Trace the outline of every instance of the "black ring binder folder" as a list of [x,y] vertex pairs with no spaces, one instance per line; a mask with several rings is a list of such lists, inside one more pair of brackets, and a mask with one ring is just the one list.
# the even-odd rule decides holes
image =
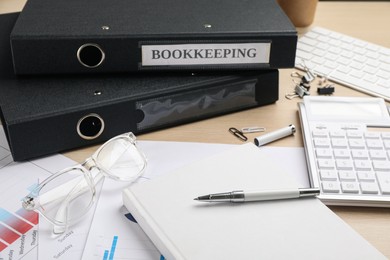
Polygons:
[[[297,31],[275,0],[248,0],[244,1],[228,0],[130,0],[117,0],[113,3],[105,0],[36,0],[27,2],[11,34],[11,40],[15,73],[19,75],[34,74],[50,74],[120,72],[184,70],[188,71],[211,70],[224,70],[273,69],[294,67],[297,38]],[[85,57],[83,53],[75,54],[78,50],[92,52]],[[87,44],[88,48],[80,48],[83,44]]]
[[121,133],[131,131],[137,134],[186,123],[228,113],[272,103],[278,99],[278,71],[274,70],[227,73],[169,73],[136,75],[120,74],[111,75],[67,76],[39,76],[17,77],[13,74],[9,40],[9,33],[17,14],[0,15],[0,115],[14,160],[23,160],[102,142]]

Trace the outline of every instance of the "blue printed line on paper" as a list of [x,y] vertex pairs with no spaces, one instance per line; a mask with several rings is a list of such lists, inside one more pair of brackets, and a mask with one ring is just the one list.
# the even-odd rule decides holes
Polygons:
[[113,260],[114,258],[115,251],[117,243],[118,237],[119,236],[115,236],[114,235],[113,240],[110,252],[109,259],[109,260]]
[[108,260],[109,251],[107,250],[105,250],[104,253],[103,260]]

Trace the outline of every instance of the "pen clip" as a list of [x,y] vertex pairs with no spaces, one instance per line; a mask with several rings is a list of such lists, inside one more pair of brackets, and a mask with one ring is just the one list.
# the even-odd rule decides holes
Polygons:
[[247,137],[239,130],[233,127],[231,127],[230,129],[229,127],[229,132],[231,133],[238,138],[243,141],[247,141]]

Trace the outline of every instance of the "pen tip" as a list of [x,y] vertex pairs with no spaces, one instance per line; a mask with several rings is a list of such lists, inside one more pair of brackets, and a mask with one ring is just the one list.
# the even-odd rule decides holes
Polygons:
[[199,198],[194,198],[194,200],[199,200]]

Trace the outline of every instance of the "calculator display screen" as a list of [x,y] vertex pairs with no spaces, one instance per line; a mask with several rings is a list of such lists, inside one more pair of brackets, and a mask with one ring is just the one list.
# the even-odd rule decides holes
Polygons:
[[309,121],[323,122],[358,123],[366,124],[368,126],[390,126],[390,116],[384,100],[380,98],[364,98],[342,97],[319,97],[314,96],[305,98],[304,99],[305,107]]
[[321,115],[321,116],[325,115],[335,117],[372,117],[370,116],[378,117],[382,117],[382,112],[381,108],[378,104],[374,103],[355,103],[351,105],[351,103],[340,102],[326,103],[320,103],[316,102],[311,104],[311,113],[314,115]]

